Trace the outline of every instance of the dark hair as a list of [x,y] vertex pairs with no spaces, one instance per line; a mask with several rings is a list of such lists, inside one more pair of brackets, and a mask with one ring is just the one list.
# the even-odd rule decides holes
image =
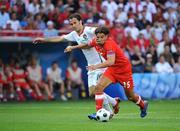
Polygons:
[[73,13],[75,14],[71,14],[68,18],[68,20],[75,18],[79,21],[82,21],[82,17],[81,16],[79,13]]
[[57,61],[53,61],[51,64],[51,65],[58,64],[58,62]]
[[77,63],[77,60],[74,58],[73,58],[70,63],[72,64],[73,63]]
[[98,33],[102,33],[106,35],[108,35],[110,33],[108,28],[103,26],[104,27],[100,27],[96,28],[95,32],[96,36]]

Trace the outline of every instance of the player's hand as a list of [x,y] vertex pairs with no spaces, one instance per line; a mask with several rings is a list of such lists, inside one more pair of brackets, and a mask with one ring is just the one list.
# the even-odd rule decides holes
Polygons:
[[86,66],[86,67],[88,71],[92,71],[97,69],[95,65],[89,65],[91,66]]
[[65,53],[70,52],[73,50],[72,46],[67,46],[64,50]]
[[45,38],[39,38],[41,37],[37,38],[33,40],[33,44],[36,44],[45,42]]

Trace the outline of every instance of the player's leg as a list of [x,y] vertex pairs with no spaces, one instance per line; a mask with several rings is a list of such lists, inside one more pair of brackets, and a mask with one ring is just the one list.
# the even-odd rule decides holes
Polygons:
[[57,84],[61,87],[59,89],[61,97],[61,98],[63,101],[67,101],[67,98],[65,96],[65,88],[63,80],[62,82]]
[[[95,86],[96,88],[95,84],[96,86],[98,79],[101,77],[99,76],[103,73],[95,72],[91,72],[93,73],[88,74],[88,82],[89,92],[89,96],[94,96],[95,94]],[[103,107],[107,110],[112,113],[112,110],[109,104],[110,103],[108,97],[108,95],[104,94],[105,95],[104,98],[105,98],[103,103]]]
[[133,84],[133,80],[131,79],[128,81],[123,81],[123,86],[125,90],[126,95],[128,99],[129,100],[135,103],[140,107],[141,113],[141,117],[145,117],[147,113],[146,112],[148,104],[148,103],[141,99],[141,96],[137,95],[139,94],[134,93],[133,89],[134,85]]
[[53,95],[52,97],[49,87],[46,83],[42,81],[43,82],[39,82],[38,85],[45,90],[45,91],[48,96],[48,100],[52,100],[53,99]]
[[112,83],[111,79],[110,79],[104,75],[102,75],[98,81],[98,82],[95,89],[95,95],[96,107],[96,111],[97,111],[103,107],[103,103],[105,96],[103,92],[106,87]]
[[4,100],[3,99],[3,85],[4,84],[0,83],[0,101]]

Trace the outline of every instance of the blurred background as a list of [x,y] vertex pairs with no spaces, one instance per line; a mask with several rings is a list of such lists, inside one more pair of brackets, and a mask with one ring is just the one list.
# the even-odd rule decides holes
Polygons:
[[[73,51],[72,53],[64,53],[64,48],[69,45],[76,44],[64,42],[58,43],[47,43],[36,45],[32,44],[33,39],[37,37],[48,37],[59,36],[71,32],[67,18],[71,14],[78,11],[83,17],[85,25],[94,26],[100,26],[104,25],[110,28],[112,37],[114,38],[118,45],[124,52],[131,61],[136,92],[146,99],[180,99],[180,9],[180,5],[178,0],[0,0],[0,102],[15,101],[45,101],[58,100],[67,101],[71,99],[83,99],[88,98],[87,75],[86,66],[87,64],[85,58],[80,50]],[[113,97],[119,96],[121,99],[126,100],[122,87],[118,84],[112,84],[105,91]]]

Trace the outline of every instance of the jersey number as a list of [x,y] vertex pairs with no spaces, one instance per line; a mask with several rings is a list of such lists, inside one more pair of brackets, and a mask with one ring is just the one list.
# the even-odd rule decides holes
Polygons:
[[128,82],[123,82],[124,89],[125,88],[130,88],[130,81],[126,81]]

